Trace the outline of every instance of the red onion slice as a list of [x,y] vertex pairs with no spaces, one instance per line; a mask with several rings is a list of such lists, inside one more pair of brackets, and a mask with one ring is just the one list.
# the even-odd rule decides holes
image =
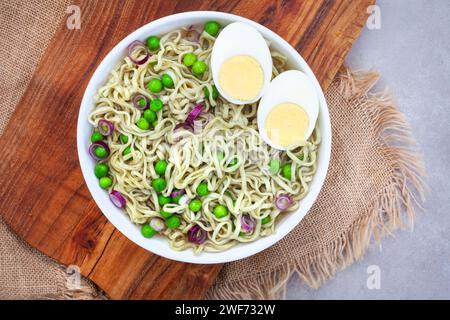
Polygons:
[[255,222],[253,218],[248,215],[242,215],[241,218],[241,227],[244,232],[250,232],[254,229],[255,225]]
[[197,43],[198,42],[203,31],[202,26],[192,25],[188,27],[188,28],[185,32],[184,36],[188,41]]
[[150,225],[155,231],[160,232],[164,230],[165,228],[165,223],[163,219],[155,217],[150,220]]
[[[99,141],[90,145],[89,149],[89,153],[94,160],[98,161],[103,160],[109,156],[110,152],[110,150],[107,144],[103,141]],[[95,149],[98,147],[103,147],[107,152],[107,154],[105,158],[99,158],[95,153]]]
[[108,136],[112,134],[114,130],[114,124],[108,120],[102,119],[98,122],[98,131],[104,136]]
[[185,121],[185,123],[187,123],[192,126],[194,124],[194,120],[199,116],[202,111],[203,107],[200,103],[196,105],[195,106],[192,110],[188,115]]
[[[179,123],[174,127],[173,132],[175,134],[176,134],[185,130],[193,133],[194,132],[194,128],[191,126],[190,126],[183,122],[184,123]],[[174,138],[174,143],[177,143],[182,140],[184,135],[181,135],[181,133],[178,137]]]
[[[133,96],[132,100],[133,106],[140,110],[143,110],[148,108],[149,106],[149,99],[145,96],[141,94],[137,94]],[[141,105],[140,101],[143,99],[145,102],[145,104],[143,105]]]
[[207,232],[200,227],[199,225],[196,225],[192,227],[191,228],[188,232],[188,240],[193,243],[197,244],[201,244],[205,242],[207,238]]
[[184,205],[189,203],[190,201],[190,200],[187,195],[183,195],[178,201],[179,206],[180,205]]
[[204,114],[203,114],[194,121],[194,132],[196,133],[202,131],[200,130],[206,127],[206,125],[215,117],[210,113],[206,113]]
[[182,195],[186,192],[183,190],[175,190],[177,191],[173,191],[170,195],[172,197],[176,197],[180,195]]
[[110,199],[116,207],[121,208],[125,207],[126,203],[126,200],[120,192],[114,190],[113,189],[109,195]]
[[287,194],[281,194],[276,198],[275,203],[276,207],[280,210],[282,211],[286,210],[293,205],[294,202],[291,196]]
[[[141,65],[148,61],[150,55],[146,46],[143,42],[136,40],[135,39],[128,47],[128,56],[132,62],[138,65]],[[138,53],[143,51],[144,53],[143,57],[139,59],[134,57],[132,53],[136,51],[138,51]]]
[[174,131],[175,131],[182,128],[183,129],[193,132],[194,130],[193,126],[190,125],[184,122],[182,123],[180,123],[175,126]]
[[175,126],[174,131],[178,129],[182,128],[189,131],[194,132],[194,120],[199,116],[202,111],[203,107],[201,103],[198,103],[191,111],[188,115],[186,119],[183,123],[179,123]]

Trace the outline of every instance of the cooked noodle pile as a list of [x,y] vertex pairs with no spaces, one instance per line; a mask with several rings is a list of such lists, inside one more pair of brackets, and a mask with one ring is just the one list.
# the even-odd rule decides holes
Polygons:
[[[160,236],[167,237],[172,248],[179,251],[191,247],[195,252],[208,251],[223,251],[241,242],[250,242],[274,233],[281,212],[275,205],[276,197],[282,194],[290,194],[295,203],[283,213],[296,210],[301,200],[308,192],[308,186],[316,170],[316,155],[320,137],[317,127],[309,140],[286,152],[280,152],[265,144],[258,133],[256,119],[257,103],[243,106],[233,105],[220,97],[215,100],[211,94],[205,101],[204,88],[212,92],[212,76],[208,69],[200,80],[182,62],[183,55],[192,52],[209,65],[214,38],[203,32],[198,42],[189,41],[185,36],[186,30],[180,28],[161,37],[161,50],[150,58],[149,62],[138,67],[126,56],[111,73],[108,82],[99,89],[89,120],[95,128],[101,119],[110,120],[115,126],[114,133],[106,138],[111,154],[104,162],[108,164],[113,189],[119,191],[126,199],[126,211],[133,223],[138,224],[148,223],[152,217],[160,217],[161,207],[158,202],[158,194],[152,187],[151,181],[158,177],[153,166],[157,160],[165,159],[168,163],[164,178],[167,182],[167,187],[162,193],[167,196],[175,190],[184,190],[188,199],[198,198],[196,190],[200,183],[206,182],[210,193],[202,198],[202,209],[197,212],[190,211],[188,203],[177,204],[173,203],[164,205],[164,211],[178,214],[182,224],[176,229],[165,229]],[[151,99],[158,97],[164,102],[164,108],[157,112],[158,124],[150,130],[141,130],[135,125],[143,112],[134,107],[131,100],[137,92]],[[176,83],[172,89],[166,89],[157,95],[149,92],[146,85],[152,77],[159,77],[164,73],[169,73]],[[184,122],[189,113],[197,103],[203,103],[203,111],[196,121],[194,131],[179,128],[175,129],[176,125]],[[280,173],[273,174],[268,171],[268,164],[271,159],[279,159],[281,164],[292,162],[290,181]],[[187,235],[189,229],[197,225],[207,232],[207,240],[201,244],[190,242]],[[273,65],[273,77],[284,70],[285,59],[281,54],[272,51]],[[252,232],[243,232],[241,225],[241,215],[249,215],[255,223]],[[213,213],[213,208],[219,204],[227,206],[229,215],[218,219]],[[126,134],[129,138],[127,143],[121,143],[118,134]],[[124,155],[122,151],[131,146],[131,153]],[[266,224],[260,223],[265,218]]]

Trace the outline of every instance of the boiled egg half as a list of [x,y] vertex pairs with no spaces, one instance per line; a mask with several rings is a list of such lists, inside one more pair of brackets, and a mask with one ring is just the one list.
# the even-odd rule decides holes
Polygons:
[[238,22],[227,25],[219,34],[214,44],[211,55],[211,69],[214,83],[222,97],[232,103],[240,105],[256,102],[268,88],[271,79],[272,71],[272,60],[268,45],[260,33],[253,27],[245,23]]
[[264,141],[273,147],[280,150],[286,150],[302,141],[306,141],[313,131],[316,123],[319,111],[319,98],[315,87],[310,78],[303,72],[296,70],[289,70],[280,74],[272,80],[266,92],[262,97],[258,107],[257,118],[258,129],[260,134]]

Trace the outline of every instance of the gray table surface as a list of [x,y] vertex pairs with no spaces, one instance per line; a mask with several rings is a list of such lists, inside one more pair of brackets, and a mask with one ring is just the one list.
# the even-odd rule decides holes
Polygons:
[[[424,212],[418,214],[415,223],[414,231],[399,231],[392,237],[387,237],[383,239],[381,252],[377,246],[370,247],[364,258],[338,274],[335,278],[316,290],[310,289],[295,278],[289,282],[287,297],[291,299],[450,299],[450,142],[450,4],[449,0],[385,0],[376,2],[380,10],[381,22],[380,29],[370,29],[366,27],[347,58],[347,64],[355,68],[368,69],[373,68],[378,70],[382,76],[377,88],[382,89],[387,86],[393,93],[399,108],[407,117],[424,158],[427,171],[427,183],[430,189],[428,193]],[[366,282],[368,277],[367,268],[372,265],[378,266],[380,271],[380,289],[368,289]]]

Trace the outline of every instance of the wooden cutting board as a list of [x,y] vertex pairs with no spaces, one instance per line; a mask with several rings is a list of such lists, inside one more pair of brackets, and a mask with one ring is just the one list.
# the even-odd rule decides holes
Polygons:
[[312,68],[324,89],[329,85],[363,26],[367,16],[367,8],[375,0],[340,0],[270,1],[266,0],[244,1],[229,0],[187,1],[154,0],[150,1],[75,1],[81,8],[81,30],[66,29],[66,21],[62,21],[0,141],[0,212],[12,229],[32,246],[65,265],[78,265],[83,275],[89,277],[113,299],[155,299],[201,299],[221,269],[222,265],[197,265],[174,262],[148,252],[128,240],[107,221],[94,202],[83,180],[78,162],[76,148],[76,120],[82,96],[89,80],[100,61],[121,39],[139,27],[157,18],[179,12],[195,10],[214,10],[234,13],[256,21],[275,31],[297,48]]

